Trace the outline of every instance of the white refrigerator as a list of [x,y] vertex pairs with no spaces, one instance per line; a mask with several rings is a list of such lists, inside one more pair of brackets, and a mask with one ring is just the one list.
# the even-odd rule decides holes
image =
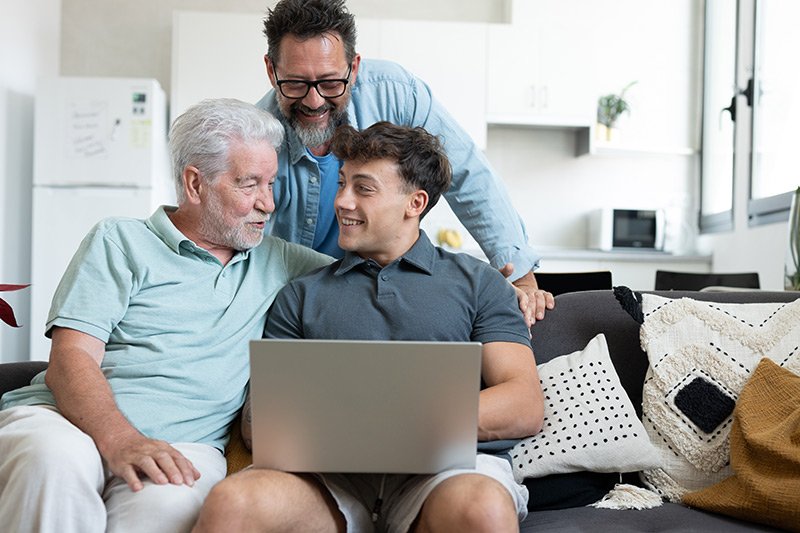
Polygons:
[[106,217],[116,216],[147,218],[158,205],[174,203],[174,188],[172,184],[167,146],[167,106],[164,92],[155,79],[60,77],[40,80],[35,104],[34,161],[32,222],[31,331],[30,356],[31,360],[48,360],[51,341],[44,336],[44,329],[54,292],[69,262],[83,238],[95,223]]

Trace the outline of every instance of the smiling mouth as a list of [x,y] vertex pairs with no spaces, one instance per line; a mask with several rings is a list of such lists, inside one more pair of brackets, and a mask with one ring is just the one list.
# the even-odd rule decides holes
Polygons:
[[306,118],[311,119],[319,119],[323,117],[327,116],[332,108],[328,103],[316,109],[312,109],[304,105],[297,105],[294,110],[300,115]]
[[320,110],[309,111],[303,110],[299,111],[304,115],[310,117],[318,117],[322,116],[328,112],[328,109],[318,109]]
[[348,227],[353,226],[361,225],[365,223],[362,221],[357,220],[348,218],[341,218],[340,221],[340,225]]

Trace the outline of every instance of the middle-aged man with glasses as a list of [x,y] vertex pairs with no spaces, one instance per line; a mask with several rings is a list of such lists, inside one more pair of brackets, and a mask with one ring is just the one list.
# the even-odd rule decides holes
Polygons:
[[485,158],[469,137],[432,96],[427,85],[396,64],[387,61],[364,60],[355,52],[356,29],[353,15],[347,10],[344,0],[280,0],[265,18],[264,31],[268,41],[268,52],[265,56],[266,68],[273,88],[257,104],[280,118],[287,130],[286,148],[279,152],[278,178],[274,190],[276,211],[270,227],[273,234],[338,258],[344,254],[337,243],[339,229],[335,219],[333,205],[341,162],[328,150],[336,126],[347,123],[358,129],[364,129],[381,120],[405,126],[420,126],[442,139],[448,156],[454,167],[452,185],[446,199],[459,219],[476,239],[492,264],[515,283],[521,309],[529,326],[555,304],[551,293],[539,289],[532,271],[538,266],[539,256],[528,246],[525,226],[513,207],[501,180],[490,168]]

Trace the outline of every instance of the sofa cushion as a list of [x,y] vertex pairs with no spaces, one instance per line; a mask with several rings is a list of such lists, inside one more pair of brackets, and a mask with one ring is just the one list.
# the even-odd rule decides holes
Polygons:
[[638,533],[645,532],[678,533],[696,532],[709,533],[729,533],[780,532],[773,527],[741,521],[727,516],[709,513],[689,508],[679,504],[666,503],[660,507],[644,510],[625,510],[599,509],[592,507],[577,507],[566,511],[554,510],[529,513],[527,517],[520,525],[520,533],[556,532],[561,533],[595,532],[602,533]]
[[707,303],[688,298],[672,299],[644,293],[642,297],[643,324],[641,330],[641,342],[648,355],[649,365],[643,388],[643,421],[652,441],[660,451],[663,467],[643,471],[643,480],[647,486],[673,501],[678,501],[686,491],[699,489],[720,481],[731,474],[729,464],[729,434],[734,406],[742,388],[761,358],[769,357],[790,368],[800,369],[800,302],[737,304]]
[[620,383],[609,355],[605,335],[599,334],[582,349],[539,365],[539,374],[544,395],[544,424],[541,432],[518,443],[511,451],[515,477],[519,479],[580,471],[607,472],[631,472],[660,465],[658,456]]
[[227,466],[227,475],[231,475],[251,465],[252,463],[252,454],[245,444],[244,440],[241,433],[241,413],[235,420],[231,427],[230,439],[225,448],[225,455]]
[[682,501],[688,505],[735,517],[800,531],[800,442],[796,439],[800,432],[800,377],[764,357],[742,390],[736,405],[730,436],[731,464],[734,474],[721,482],[703,490],[686,494]]
[[34,376],[47,368],[47,362],[43,361],[27,361],[23,362],[18,362],[2,363],[0,370],[0,396],[7,392],[24,386],[29,385]]
[[537,478],[525,478],[522,482],[530,492],[527,507],[529,512],[563,509],[568,508],[586,506],[598,501],[610,491],[619,481],[618,474],[582,471],[563,474],[554,474]]

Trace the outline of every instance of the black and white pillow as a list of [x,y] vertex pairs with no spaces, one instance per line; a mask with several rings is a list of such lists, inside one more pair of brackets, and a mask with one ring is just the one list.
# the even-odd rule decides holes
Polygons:
[[647,486],[672,501],[678,502],[686,492],[707,487],[731,476],[729,435],[735,406],[742,389],[761,359],[765,357],[796,373],[800,373],[800,299],[790,303],[758,303],[736,304],[697,301],[689,298],[672,299],[645,293],[641,298],[641,343],[648,356],[649,366],[643,388],[643,423],[661,458],[661,467],[642,471],[642,479]]
[[581,471],[604,472],[631,472],[659,466],[659,458],[633,408],[610,359],[605,335],[599,334],[581,351],[558,357],[538,366],[538,370],[544,394],[544,426],[541,432],[518,443],[511,451],[515,477],[519,480],[530,477],[540,477],[552,474]]

